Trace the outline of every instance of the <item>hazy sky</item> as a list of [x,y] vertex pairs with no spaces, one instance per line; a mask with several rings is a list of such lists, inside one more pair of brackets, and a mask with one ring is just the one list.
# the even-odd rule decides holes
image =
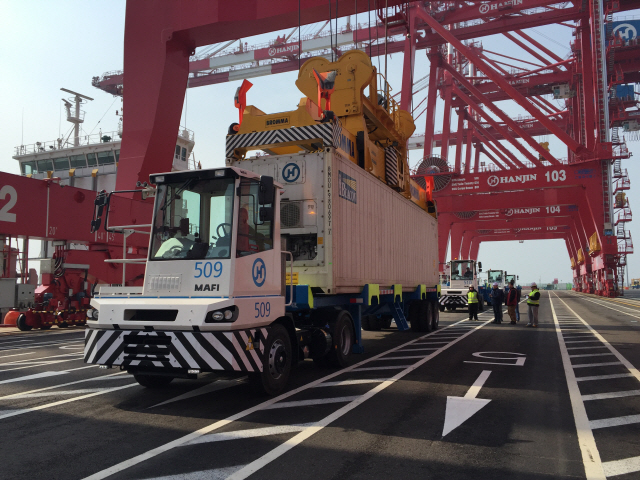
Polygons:
[[[121,108],[121,100],[91,86],[91,78],[108,71],[122,69],[125,4],[124,0],[0,0],[2,15],[0,66],[0,87],[3,94],[4,115],[0,116],[0,170],[18,174],[17,161],[11,158],[17,145],[53,140],[69,131],[71,126],[63,116],[61,98],[69,96],[59,90],[63,87],[93,97],[94,101],[85,106],[86,114],[83,129],[85,133],[110,132],[116,129],[118,119],[114,113]],[[224,138],[229,124],[237,120],[237,110],[233,105],[233,96],[240,81],[188,90],[182,123],[195,132],[195,155],[205,168],[224,166]],[[571,282],[571,271],[564,241],[549,241],[501,242],[481,244],[480,259],[485,269],[503,269],[520,275],[521,282],[562,280]],[[250,79],[255,86],[248,92],[248,102],[269,113],[294,109],[301,96],[294,83],[297,73],[290,73]],[[562,57],[568,56],[572,30],[559,25],[526,30],[530,35]],[[402,54],[395,54],[388,60],[389,82],[398,91],[401,85]],[[634,206],[634,179],[640,183],[640,169],[633,158],[624,162],[623,168],[628,168],[633,187],[629,194],[632,210]],[[513,55],[504,51],[504,37],[488,37],[481,40],[485,49]],[[429,63],[423,50],[416,54],[416,80],[427,74]],[[560,158],[566,157],[566,150],[553,138],[545,137],[537,140],[550,142],[552,153]],[[629,259],[630,277],[640,277],[640,259],[632,255]],[[276,33],[242,40],[250,44],[263,43],[276,37]],[[633,236],[640,240],[640,224],[631,222],[630,228]],[[440,103],[436,117],[437,131],[442,129],[442,107]],[[410,156],[411,167],[421,160],[421,152],[413,151]],[[417,122],[417,133],[424,131],[424,114]],[[510,115],[524,114],[520,108],[508,108]],[[631,152],[640,152],[638,144],[633,142],[628,144]],[[426,89],[415,96],[416,105],[426,94]],[[518,58],[535,60],[517,51]],[[495,208],[509,208],[499,202],[498,196]],[[366,22],[365,15],[360,15],[359,22]],[[452,131],[457,127],[452,121]],[[380,64],[384,70],[384,58]]]

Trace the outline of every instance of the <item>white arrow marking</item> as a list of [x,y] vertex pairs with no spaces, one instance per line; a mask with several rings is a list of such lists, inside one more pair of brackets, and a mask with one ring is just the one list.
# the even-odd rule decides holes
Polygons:
[[484,399],[479,399],[475,398],[478,394],[483,385],[492,371],[484,370],[467,392],[464,397],[457,397],[447,396],[445,419],[442,436],[445,436],[459,426],[489,403],[492,400]]

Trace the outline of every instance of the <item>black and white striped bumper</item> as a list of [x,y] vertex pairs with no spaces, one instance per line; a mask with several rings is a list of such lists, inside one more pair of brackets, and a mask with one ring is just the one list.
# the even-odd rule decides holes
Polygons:
[[147,369],[160,368],[164,370],[179,369],[197,369],[201,371],[218,371],[255,372],[262,371],[263,367],[264,343],[269,334],[269,327],[225,332],[205,332],[183,331],[166,332],[156,331],[150,332],[138,331],[87,329],[85,335],[84,363]]
[[461,307],[468,307],[467,298],[456,295],[442,295],[439,300],[440,305],[447,306],[452,307],[450,306]]

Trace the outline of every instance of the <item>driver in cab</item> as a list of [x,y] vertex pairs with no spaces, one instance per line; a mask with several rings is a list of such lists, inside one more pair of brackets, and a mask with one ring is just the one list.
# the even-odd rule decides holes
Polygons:
[[473,277],[473,272],[469,269],[471,268],[467,266],[466,270],[464,274],[464,278],[467,279],[472,279]]

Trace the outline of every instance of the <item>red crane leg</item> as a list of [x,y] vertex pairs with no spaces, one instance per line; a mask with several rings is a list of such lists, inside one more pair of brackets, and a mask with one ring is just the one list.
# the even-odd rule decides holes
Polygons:
[[[458,111],[458,122],[456,136],[456,142],[455,165],[455,172],[462,172],[461,167],[462,151],[464,135],[463,136],[464,122],[464,112],[459,110]],[[465,173],[467,170],[467,166],[465,163]]]
[[402,81],[402,86],[400,108],[406,111],[412,111],[413,89],[414,70],[417,35],[415,16],[415,8],[409,6],[407,18],[408,28],[407,35],[404,44],[403,74]]
[[439,218],[438,225],[438,256],[440,265],[444,265],[447,261],[447,251],[449,243],[450,234],[451,226],[451,222],[446,222],[444,218]]
[[438,81],[440,57],[436,48],[431,48],[427,54],[430,61],[430,70],[426,114],[425,136],[424,151],[424,158],[428,157],[432,155],[433,147],[433,143],[435,132],[435,118],[438,88]]
[[[469,125],[466,131],[467,138],[465,148],[465,174],[471,173],[471,155],[472,151],[473,133],[471,126]],[[474,172],[477,173],[477,168],[476,166]]]
[[591,45],[591,36],[588,24],[580,30],[580,46],[581,60],[580,65],[582,72],[581,78],[582,80],[582,94],[577,103],[582,100],[582,112],[584,122],[585,134],[583,141],[590,150],[595,149],[595,145],[596,139],[594,134],[596,123],[596,106],[593,95],[590,93],[594,91],[593,72],[593,63]]
[[463,230],[462,224],[458,224],[454,223],[451,228],[450,256],[450,260],[460,259]]
[[481,150],[478,144],[474,144],[475,148],[474,168],[474,173],[479,173],[479,172],[480,162],[479,164]]
[[[451,113],[452,109],[451,105],[452,101],[452,88],[450,76],[445,73],[444,100],[444,112],[442,136],[440,155],[443,160],[447,161],[448,155],[450,136],[450,129]],[[454,173],[461,173],[458,168]],[[450,78],[448,82],[446,81],[447,77]]]

